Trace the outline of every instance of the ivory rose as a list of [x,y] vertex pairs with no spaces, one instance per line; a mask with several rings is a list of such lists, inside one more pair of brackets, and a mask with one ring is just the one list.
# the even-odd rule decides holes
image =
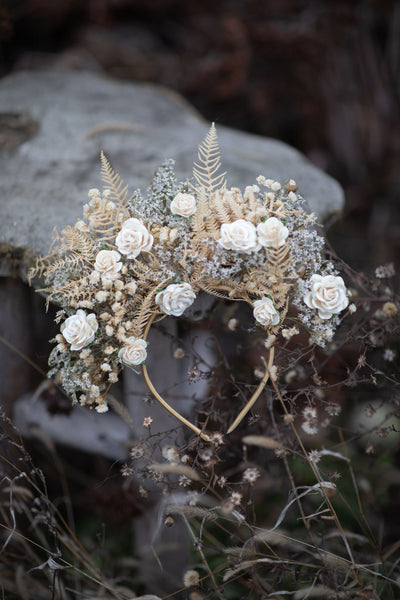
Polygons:
[[156,303],[165,314],[175,316],[181,316],[186,309],[194,302],[196,295],[189,283],[182,283],[180,284],[169,284],[166,289],[158,293],[155,299]]
[[170,208],[171,212],[177,215],[185,217],[189,217],[193,215],[196,211],[196,200],[194,196],[190,194],[186,193],[179,192],[174,198],[171,203]]
[[65,339],[70,345],[71,350],[80,350],[91,343],[95,339],[95,334],[98,329],[98,325],[95,313],[86,315],[83,309],[79,309],[76,314],[67,318],[61,327],[61,332]]
[[288,228],[278,219],[275,217],[270,217],[257,226],[258,240],[262,246],[269,246],[273,248],[277,248],[284,245],[289,234]]
[[315,274],[310,278],[311,286],[311,290],[305,294],[303,300],[308,307],[318,310],[318,314],[321,319],[329,319],[333,314],[337,314],[346,308],[349,302],[344,282],[341,277],[331,275],[323,276]]
[[260,250],[261,246],[258,241],[255,226],[251,223],[243,219],[239,219],[231,223],[223,224],[220,229],[221,238],[217,241],[223,248],[248,254],[252,252]]
[[274,305],[273,301],[267,297],[263,297],[262,299],[256,300],[253,304],[254,307],[253,314],[257,322],[265,326],[274,326],[278,324],[280,320],[280,316]]
[[118,353],[118,357],[121,362],[128,366],[136,366],[141,364],[146,361],[147,355],[147,343],[145,340],[131,336],[126,339],[123,348],[120,349]]
[[153,244],[153,237],[140,220],[136,218],[130,218],[123,223],[121,231],[118,234],[116,240],[116,244],[120,253],[126,255],[128,259],[135,258],[143,251],[149,252]]
[[121,257],[118,251],[110,250],[100,250],[96,256],[94,268],[99,274],[113,280],[117,278],[120,271],[122,267],[122,262],[118,262]]

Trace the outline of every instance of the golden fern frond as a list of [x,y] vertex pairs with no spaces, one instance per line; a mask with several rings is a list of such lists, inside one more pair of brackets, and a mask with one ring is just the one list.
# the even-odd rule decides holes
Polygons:
[[218,218],[221,223],[230,223],[230,214],[225,204],[225,195],[223,192],[222,195],[218,189],[210,199],[210,211],[211,215],[215,214]]
[[220,233],[221,221],[219,217],[213,211],[209,211],[205,220],[207,235],[210,238],[215,239],[219,239],[221,234]]
[[241,219],[245,218],[245,212],[244,210],[245,206],[241,197],[241,195],[236,193],[236,198],[230,189],[224,196],[225,201],[231,212],[233,216],[237,219]]
[[215,283],[215,287],[214,287],[212,283],[208,284],[202,283],[198,285],[200,286],[201,290],[206,292],[209,294],[224,300],[239,300],[242,298],[232,298],[230,294],[230,293],[234,290],[227,287],[229,286],[223,286],[227,288],[226,292],[222,291],[218,291],[214,288],[218,287],[218,283]]
[[269,248],[266,254],[266,260],[265,267],[271,274],[282,279],[287,276],[289,271],[292,264],[292,259],[290,251],[290,248],[288,244],[284,244],[284,245],[278,248]]
[[35,265],[28,270],[27,277],[30,286],[32,281],[35,277],[45,275],[50,265],[49,257],[41,257],[36,259]]
[[39,276],[49,277],[58,271],[63,271],[68,272],[71,268],[80,269],[84,268],[91,264],[92,259],[98,248],[92,237],[86,233],[78,230],[68,225],[60,234],[54,229],[51,247],[57,246],[56,250],[47,256],[38,258],[34,267],[30,268],[28,274],[29,283],[34,277]]
[[67,226],[62,232],[63,237],[62,241],[67,249],[79,254],[82,258],[91,260],[98,249],[98,244],[94,241],[92,237],[85,232],[70,226]]
[[46,277],[49,277],[58,271],[62,271],[71,275],[71,271],[74,270],[80,274],[84,271],[88,272],[88,262],[86,258],[78,254],[74,254],[64,257],[66,258],[61,258],[49,265],[44,273]]
[[206,219],[209,209],[207,199],[205,194],[204,189],[200,189],[196,213],[193,215],[191,224],[192,228],[192,233],[195,240],[202,238],[204,233],[206,232]]
[[105,156],[103,152],[101,152],[101,174],[103,182],[105,187],[111,191],[111,199],[116,202],[121,206],[125,204],[127,196],[128,190],[128,186],[124,185],[119,175],[115,173],[109,161]]
[[55,260],[52,264],[49,264],[45,272],[45,276],[48,277],[52,275],[57,271],[60,270],[67,271],[67,270],[69,266],[70,262],[68,259],[57,259],[59,260]]
[[[204,273],[204,264],[203,259],[207,257],[208,249],[206,244],[202,243],[201,235],[197,240],[197,242],[193,244],[192,248],[197,257],[198,257],[194,264],[190,277],[193,282],[197,282],[201,280]],[[208,237],[207,233],[204,237],[204,239]]]
[[121,228],[121,223],[129,217],[129,213],[127,209],[122,208],[121,210],[117,209],[113,210],[113,214],[105,213],[101,210],[91,213],[88,220],[91,231],[96,234],[98,243],[102,242],[114,246],[116,236]]
[[[152,289],[148,295],[144,297],[137,314],[134,320],[133,332],[136,337],[141,337],[150,319],[155,313],[154,298],[160,288],[156,287],[157,288]],[[161,315],[161,313],[158,309],[156,313]]]
[[53,250],[54,248],[58,248],[56,247],[61,243],[62,239],[56,227],[54,227],[52,233],[51,238],[51,242],[49,250],[49,256],[45,257],[48,258],[57,253],[57,249],[54,253]]
[[220,226],[221,222],[216,212],[211,198],[207,198],[204,188],[200,188],[199,193],[196,213],[193,216],[191,226],[192,224],[192,233],[193,245],[208,237],[216,239],[220,234]]
[[226,186],[226,172],[220,173],[221,165],[220,150],[217,138],[215,124],[213,123],[203,142],[199,145],[198,152],[198,163],[194,163],[193,172],[194,176],[200,188],[204,188],[210,196],[215,190]]
[[147,263],[141,260],[135,259],[131,259],[129,266],[130,271],[134,275],[136,279],[142,282],[150,282],[150,286],[154,283],[162,272],[159,260],[157,258],[154,254],[150,253],[147,256]]
[[273,296],[272,291],[273,291],[272,287],[267,280],[266,282],[264,276],[264,281],[259,278],[255,276],[251,276],[248,280],[239,286],[238,285],[238,290],[242,295],[246,295],[251,298],[258,297],[256,298],[261,298],[269,295]]
[[259,206],[259,201],[256,199],[255,194],[252,188],[252,186],[248,186],[245,191],[243,198],[248,207],[248,211],[251,213],[256,213],[256,212],[260,205]]
[[288,293],[292,285],[286,284],[282,284],[279,286],[273,286],[271,292],[271,296],[273,297],[275,306],[279,309],[287,305],[288,301]]
[[73,280],[57,288],[50,286],[38,290],[36,291],[47,295],[46,300],[46,312],[48,309],[51,301],[53,301],[57,304],[59,303],[59,299],[62,298],[61,304],[63,305],[67,302],[71,306],[79,300],[87,300],[91,298],[91,292],[89,287],[85,286],[79,285],[79,280]]
[[270,295],[273,299],[275,306],[280,310],[286,305],[289,292],[296,278],[292,273],[292,259],[289,245],[286,244],[278,248],[268,248],[265,255],[266,260],[262,268],[254,269],[248,273],[244,280],[244,287],[247,293],[252,296],[261,297]]

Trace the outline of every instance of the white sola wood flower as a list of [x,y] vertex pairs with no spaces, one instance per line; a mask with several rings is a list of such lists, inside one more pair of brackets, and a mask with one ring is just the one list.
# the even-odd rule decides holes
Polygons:
[[126,255],[128,259],[135,258],[143,251],[149,252],[153,244],[153,237],[140,220],[136,218],[130,218],[123,223],[122,228],[116,239],[116,244],[120,253]]
[[118,355],[119,360],[123,363],[128,366],[136,366],[144,363],[147,357],[147,343],[145,340],[138,338],[132,337],[127,338],[123,347],[119,350]]
[[275,248],[277,248],[284,245],[289,234],[288,228],[280,220],[275,217],[270,217],[257,226],[257,230],[259,243],[263,246],[269,246]]
[[94,339],[98,326],[96,315],[93,313],[86,316],[85,312],[80,308],[75,315],[73,315],[65,320],[61,327],[61,331],[66,341],[70,344],[71,351],[80,350],[91,343]]
[[174,198],[171,203],[170,208],[171,212],[177,215],[185,217],[189,217],[193,215],[196,211],[196,200],[194,196],[190,194],[186,193],[179,192]]
[[96,256],[96,259],[94,265],[94,269],[100,274],[110,279],[116,279],[122,267],[122,262],[118,262],[121,257],[120,253],[114,250],[100,250]]
[[239,219],[231,223],[226,223],[221,225],[220,232],[221,237],[218,241],[219,244],[226,249],[233,250],[249,254],[249,253],[260,250],[261,246],[257,238],[257,234],[255,226],[251,223],[243,219]]
[[318,310],[318,314],[321,319],[329,319],[333,314],[337,314],[346,308],[349,302],[344,282],[341,277],[331,275],[323,276],[315,274],[310,278],[311,286],[311,290],[305,294],[304,299],[305,304],[310,308]]
[[169,284],[166,289],[158,293],[155,299],[156,303],[165,314],[175,316],[181,316],[186,309],[194,302],[196,295],[189,283],[182,283],[180,284]]
[[253,314],[257,322],[265,326],[274,326],[279,324],[280,320],[280,316],[274,305],[273,301],[267,297],[261,298],[263,299],[257,300],[253,303],[254,308],[253,310]]

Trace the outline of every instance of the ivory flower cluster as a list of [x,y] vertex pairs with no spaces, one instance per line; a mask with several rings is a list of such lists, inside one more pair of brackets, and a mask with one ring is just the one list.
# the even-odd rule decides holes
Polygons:
[[[264,331],[271,344],[289,340],[302,322],[313,341],[323,346],[331,339],[341,313],[348,305],[347,291],[343,280],[323,255],[323,240],[314,230],[315,217],[307,212],[293,180],[282,183],[260,176],[256,184],[246,186],[243,193],[237,188],[229,188],[215,167],[211,181],[206,151],[200,155],[194,170],[194,182],[176,180],[172,161],[167,161],[158,169],[146,194],[136,191],[129,199],[121,182],[103,156],[102,163],[105,188],[102,193],[94,187],[89,193],[89,201],[75,227],[67,227],[59,238],[58,250],[38,264],[36,272],[44,275],[49,297],[61,306],[58,316],[62,326],[49,360],[52,376],[56,375],[74,401],[94,406],[103,413],[107,406],[106,394],[111,384],[117,382],[122,368],[144,366],[152,347],[147,342],[147,335],[153,320],[166,317],[184,318],[191,314],[190,308],[200,294],[245,302],[253,319],[254,329]],[[215,143],[216,135],[213,129],[204,143]]]
[[271,217],[260,223],[255,227],[252,222],[242,219],[238,219],[231,223],[223,224],[220,231],[221,236],[218,242],[223,248],[245,253],[257,252],[263,247],[267,247],[278,248],[284,245],[289,234],[288,228],[276,217]]

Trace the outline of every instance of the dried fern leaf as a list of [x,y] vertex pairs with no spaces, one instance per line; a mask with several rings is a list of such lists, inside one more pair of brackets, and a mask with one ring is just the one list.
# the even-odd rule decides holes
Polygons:
[[224,199],[232,215],[236,219],[241,219],[245,218],[245,212],[244,210],[245,206],[240,195],[229,189],[224,195]]
[[199,187],[203,188],[210,196],[215,190],[226,187],[226,172],[220,173],[221,168],[220,149],[217,139],[215,124],[213,123],[205,139],[200,145],[198,149],[198,163],[194,163],[193,173]]
[[120,205],[125,205],[127,197],[128,190],[128,186],[124,185],[119,175],[115,173],[109,161],[105,156],[103,152],[101,152],[101,174],[103,182],[105,187],[110,190],[111,194],[111,199]]
[[248,186],[245,190],[243,198],[246,203],[248,207],[249,212],[256,213],[256,212],[260,206],[258,201],[255,196],[252,186]]
[[44,275],[49,267],[50,263],[47,256],[36,260],[36,264],[28,270],[27,276],[29,285],[31,285],[32,281],[35,277],[40,277]]
[[201,188],[199,192],[197,207],[196,213],[192,216],[192,234],[195,243],[199,238],[203,237],[207,237],[207,228],[206,230],[207,221],[206,221],[209,210],[207,199],[204,189],[205,188]]
[[[163,314],[158,311],[155,313],[154,306],[154,296],[156,295],[158,288],[152,289],[148,295],[144,297],[137,314],[134,320],[134,324],[132,328],[136,337],[141,337],[150,319],[150,318],[154,318],[154,314]],[[160,284],[161,286],[164,284]]]
[[81,264],[81,259],[77,256],[71,256],[73,257],[67,256],[69,257],[58,259],[48,266],[45,272],[46,278],[50,278],[54,275],[59,271],[69,272],[71,267],[79,267]]
[[224,285],[220,284],[217,280],[210,280],[206,283],[198,283],[199,287],[204,291],[214,296],[225,300],[238,301],[244,301],[243,294],[237,294],[235,282],[232,282],[232,285]]
[[163,272],[160,263],[154,254],[150,253],[147,256],[147,263],[141,260],[133,259],[128,267],[137,280],[144,284],[148,287],[153,287],[154,281],[163,281]]
[[57,251],[53,252],[53,249],[57,247],[61,242],[62,239],[56,227],[54,227],[52,233],[51,238],[51,242],[49,250],[49,256],[46,257],[50,259],[50,256],[58,252]]
[[67,226],[62,232],[63,237],[62,242],[66,247],[68,249],[76,254],[80,255],[82,259],[91,260],[98,251],[98,243],[93,240],[92,236],[71,226]]
[[56,288],[51,286],[37,290],[39,292],[47,294],[46,301],[46,311],[48,310],[51,300],[57,304],[74,306],[79,300],[89,300],[91,296],[90,288],[80,285],[78,278]]
[[224,294],[223,292],[218,292],[212,288],[204,284],[203,284],[199,286],[204,291],[209,294],[224,300],[230,299],[228,294]]
[[231,215],[225,204],[225,199],[229,192],[222,193],[219,189],[210,197],[210,213],[217,216],[220,222],[220,224],[225,223],[229,223],[231,219]]

